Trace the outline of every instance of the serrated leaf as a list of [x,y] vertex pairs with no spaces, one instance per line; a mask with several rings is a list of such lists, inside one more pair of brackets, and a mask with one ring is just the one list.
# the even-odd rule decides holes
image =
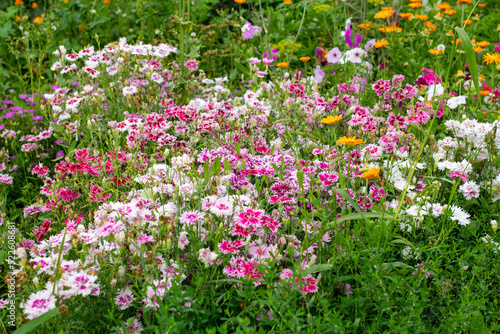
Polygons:
[[467,62],[469,66],[469,69],[478,97],[480,96],[480,91],[478,75],[478,71],[476,61],[476,56],[469,36],[465,30],[459,27],[455,27],[455,31],[456,30],[462,42],[461,46],[462,45],[465,50]]

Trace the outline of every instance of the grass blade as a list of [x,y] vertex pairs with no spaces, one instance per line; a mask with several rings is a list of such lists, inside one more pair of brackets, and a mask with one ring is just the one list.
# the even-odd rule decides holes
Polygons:
[[476,89],[477,95],[479,98],[480,94],[480,90],[478,76],[478,72],[476,60],[476,56],[469,36],[465,30],[456,26],[455,29],[460,37],[463,46],[465,50],[467,62],[469,66],[469,70]]

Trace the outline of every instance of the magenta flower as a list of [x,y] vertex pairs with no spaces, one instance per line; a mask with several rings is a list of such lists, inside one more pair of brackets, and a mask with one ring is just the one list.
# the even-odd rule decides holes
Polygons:
[[356,48],[359,46],[360,42],[362,39],[362,35],[358,34],[355,35],[355,41],[356,42],[352,43],[352,36],[353,30],[349,27],[350,28],[346,31],[345,38],[345,42],[351,47]]
[[255,33],[255,29],[250,22],[247,21],[242,27],[241,29],[242,33],[244,39],[253,39]]

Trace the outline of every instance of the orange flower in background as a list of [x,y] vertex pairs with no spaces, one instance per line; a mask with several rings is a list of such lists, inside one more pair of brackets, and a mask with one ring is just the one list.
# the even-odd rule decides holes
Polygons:
[[360,144],[362,144],[365,142],[361,139],[356,139],[355,137],[351,137],[349,138],[345,136],[342,137],[338,139],[336,143],[340,145],[351,146],[356,146]]
[[430,29],[434,32],[435,32],[437,28],[432,22],[428,21],[426,21],[425,24],[426,27]]
[[379,168],[373,168],[369,170],[363,173],[362,173],[361,177],[365,179],[369,179],[378,178],[380,174],[381,169]]
[[304,56],[306,57],[301,57],[298,59],[304,62],[306,62],[310,60],[310,57],[308,56]]
[[484,91],[480,91],[480,95],[482,96],[486,96],[490,94],[492,92],[488,90],[482,90]]
[[15,19],[17,22],[20,21],[20,17],[18,16],[16,16]]
[[[457,45],[461,45],[462,43],[461,39],[457,39],[457,41],[456,39]],[[451,44],[454,44],[455,42],[456,41],[451,41]]]
[[404,19],[409,19],[415,16],[411,13],[401,13],[400,16],[401,17]]
[[382,41],[377,41],[374,45],[375,48],[381,48],[389,45],[388,41],[386,40],[380,40]]
[[32,21],[36,24],[40,24],[44,21],[43,20],[39,15],[38,17],[37,17]]
[[288,64],[287,62],[280,62],[282,63],[277,63],[279,64],[275,65],[281,68],[285,68],[289,65]]
[[476,45],[480,47],[486,47],[491,44],[489,43],[491,42],[485,41],[480,41],[482,42],[477,42],[477,44]]
[[20,0],[15,0],[15,5],[24,5],[24,2]]
[[427,15],[423,15],[417,14],[416,13],[415,18],[418,19],[422,21],[426,21],[428,18],[428,16]]
[[443,3],[439,4],[435,7],[439,10],[446,10],[451,9],[451,6],[447,3]]
[[500,63],[500,53],[496,53],[492,54],[488,53],[487,54],[483,56],[483,61],[488,64],[496,63],[498,66]]
[[239,4],[243,4],[247,1],[245,0],[233,0],[237,3]]
[[449,9],[444,12],[445,14],[450,16],[456,14],[457,12],[455,10]]
[[111,4],[110,0],[103,0],[103,3],[107,4]]
[[80,32],[80,34],[82,34],[85,26],[85,24],[81,24],[81,26],[80,24],[78,28]]
[[486,4],[478,4],[478,8],[479,7],[483,8],[486,7]]
[[385,19],[391,17],[395,12],[392,7],[383,7],[381,11],[377,12],[374,17],[375,18]]
[[432,49],[428,50],[429,52],[430,53],[437,56],[437,55],[442,54],[444,54],[444,50]]
[[464,3],[472,4],[472,1],[470,0],[457,0],[457,4]]
[[342,116],[329,116],[327,117],[322,119],[321,122],[321,123],[329,125],[332,125],[336,123],[342,119]]
[[472,22],[472,20],[468,19],[470,20],[465,20],[464,19],[463,24],[470,25]]
[[476,53],[479,53],[483,51],[484,50],[480,47],[473,47],[473,51]]
[[368,23],[359,24],[358,27],[359,29],[364,30],[368,29],[371,25],[371,22],[366,22]]
[[33,2],[32,4],[32,8],[38,8],[38,6],[36,2]]
[[416,9],[422,7],[422,4],[420,3],[410,3],[409,6],[410,7],[414,9]]
[[285,5],[286,4],[288,4],[292,3],[292,0],[284,0]]

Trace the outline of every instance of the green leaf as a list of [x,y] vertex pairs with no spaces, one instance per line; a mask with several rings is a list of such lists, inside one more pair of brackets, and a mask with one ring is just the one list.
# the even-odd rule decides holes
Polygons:
[[231,165],[227,159],[224,159],[223,165],[224,163],[224,169],[226,172],[230,172],[232,170]]
[[470,327],[470,334],[486,334],[489,332],[485,325],[484,321],[484,317],[480,311],[476,311],[472,313],[474,314],[473,315]]
[[309,274],[315,273],[332,269],[333,266],[330,264],[318,264],[320,265],[315,265],[303,270],[300,272],[301,276],[305,276]]
[[397,261],[395,262],[387,263],[383,263],[382,265],[382,269],[385,271],[389,272],[393,269],[399,267],[407,268],[410,267],[406,264],[402,262]]
[[59,309],[58,307],[32,320],[28,323],[17,329],[13,334],[22,334],[29,333],[36,329],[36,328],[44,323],[59,313]]
[[[341,195],[344,199],[351,203],[352,205],[361,217],[362,218],[366,220],[367,219],[364,214],[361,210],[357,204],[350,196],[346,191],[342,189],[337,189],[336,192]],[[338,220],[337,221],[338,223]]]
[[466,33],[464,29],[458,27],[454,27],[460,37],[461,41],[462,41],[462,45],[465,50],[467,63],[468,63],[471,76],[478,96],[480,96],[480,90],[478,76],[478,71],[476,61],[476,56],[470,39],[468,34]]
[[205,160],[204,165],[204,177],[207,184],[208,184],[208,183],[210,179],[210,170],[208,160]]
[[337,219],[337,223],[349,220],[365,219],[372,218],[382,218],[386,219],[395,220],[392,216],[378,212],[368,212],[364,213],[358,212],[360,213],[353,213],[345,215]]

